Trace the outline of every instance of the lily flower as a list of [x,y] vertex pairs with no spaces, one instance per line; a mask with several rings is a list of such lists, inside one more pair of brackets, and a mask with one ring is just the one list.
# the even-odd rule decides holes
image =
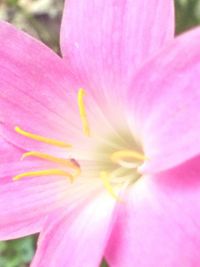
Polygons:
[[200,265],[199,247],[200,243],[200,166],[199,162],[200,142],[200,28],[195,29],[174,39],[174,18],[173,1],[153,0],[66,0],[61,29],[61,58],[43,44],[5,22],[0,22],[0,151],[1,155],[0,180],[0,240],[6,240],[40,232],[38,247],[31,267],[97,267],[104,256],[111,267],[150,267],[161,266],[170,267],[175,266],[192,267]]

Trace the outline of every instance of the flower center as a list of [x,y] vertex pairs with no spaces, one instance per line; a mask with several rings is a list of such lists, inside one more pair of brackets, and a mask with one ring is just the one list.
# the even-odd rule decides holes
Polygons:
[[139,172],[137,171],[139,164],[140,166],[145,159],[145,157],[143,154],[133,150],[120,150],[115,152],[114,152],[110,155],[110,159],[112,164],[110,166],[110,171],[105,171],[105,170],[100,172],[100,177],[103,182],[104,185],[107,190],[115,199],[120,200],[118,196],[118,195],[114,189],[114,187],[117,191],[123,187],[135,182],[140,176]]
[[[102,181],[105,188],[114,198],[119,200],[118,194],[116,191],[120,188],[136,181],[140,176],[137,170],[139,165],[141,165],[144,161],[146,159],[141,149],[136,146],[134,150],[127,148],[129,149],[109,150],[105,149],[106,159],[106,164],[99,164],[98,171],[99,173],[97,174]],[[77,161],[73,159],[68,159],[56,157],[49,154],[42,153],[37,151],[30,151],[23,154],[21,158],[22,160],[28,157],[33,157],[45,160],[52,163],[56,164],[58,167],[50,169],[27,172],[16,175],[12,180],[18,180],[25,177],[44,176],[49,176],[54,175],[67,177],[72,182],[81,175],[81,167]],[[16,125],[15,130],[18,134],[22,135],[27,138],[53,146],[67,149],[71,149],[72,147],[70,144],[54,139],[49,138],[32,133],[24,130]],[[87,116],[85,105],[83,100],[85,93],[83,89],[79,89],[77,99],[84,136],[91,137],[90,129]],[[96,161],[98,162],[98,158]]]

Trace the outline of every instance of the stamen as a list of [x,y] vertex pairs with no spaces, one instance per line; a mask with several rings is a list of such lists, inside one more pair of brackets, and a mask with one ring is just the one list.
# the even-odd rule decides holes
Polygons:
[[27,177],[43,176],[56,175],[61,176],[65,176],[69,178],[72,183],[74,180],[74,176],[67,172],[62,170],[56,169],[49,169],[47,170],[36,171],[30,172],[26,172],[13,177],[13,179],[14,181],[19,180],[22,178]]
[[113,189],[113,188],[109,181],[109,174],[108,176],[107,172],[103,171],[100,174],[100,178],[102,181],[104,185],[104,186],[108,192],[112,197],[118,201],[122,201],[121,200],[118,195],[117,195]]
[[113,162],[118,164],[122,166],[122,167],[129,168],[135,168],[139,165],[135,162],[128,162],[128,159],[131,159],[141,161],[145,161],[143,160],[147,159],[144,155],[136,151],[130,150],[120,150],[122,151],[118,151],[111,154],[111,159]]
[[71,145],[64,142],[53,139],[47,138],[39,135],[33,134],[29,132],[22,130],[20,127],[16,126],[15,129],[16,132],[24,136],[34,140],[48,144],[55,146],[64,148],[68,148],[72,146]]
[[117,164],[118,163],[121,167],[128,169],[136,169],[139,165],[139,163],[132,162],[128,162],[124,160],[118,160]]
[[80,172],[80,167],[72,160],[71,160],[60,158],[55,157],[51,155],[39,152],[31,151],[29,152],[27,152],[22,155],[21,160],[22,160],[27,157],[35,157],[47,160],[58,164],[63,165],[67,167],[72,168],[76,170],[76,172],[73,176],[77,177],[78,176],[80,175],[81,171]]
[[80,90],[79,88],[78,95],[78,105],[81,119],[83,128],[83,131],[86,136],[90,136],[90,130],[88,121],[86,112],[85,105],[83,100],[84,94],[85,96],[85,91],[81,88]]

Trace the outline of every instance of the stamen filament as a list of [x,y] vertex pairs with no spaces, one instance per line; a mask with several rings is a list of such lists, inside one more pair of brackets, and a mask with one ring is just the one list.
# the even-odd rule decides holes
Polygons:
[[73,176],[77,177],[78,175],[79,177],[80,173],[81,173],[80,168],[74,161],[66,159],[58,158],[51,155],[39,152],[31,151],[29,152],[27,152],[22,155],[21,160],[22,160],[27,157],[35,157],[47,160],[64,166],[67,167],[72,168],[76,170],[76,172]]
[[45,143],[51,145],[64,148],[68,148],[72,146],[71,145],[61,141],[54,139],[48,138],[35,134],[33,134],[29,132],[25,131],[19,127],[17,126],[16,125],[15,130],[16,132],[24,136],[37,141]]
[[57,175],[60,176],[65,176],[69,178],[72,183],[74,179],[74,176],[67,172],[62,170],[56,169],[49,169],[47,170],[43,170],[37,171],[27,172],[14,176],[13,179],[14,181],[19,180],[25,177],[29,177],[42,176]]
[[136,160],[143,161],[147,158],[144,155],[136,151],[130,150],[121,150],[116,152],[115,152],[111,154],[111,159],[114,163],[118,163],[121,164],[119,163],[124,162],[128,159],[131,159]]
[[81,122],[82,120],[83,131],[86,136],[90,136],[90,130],[88,121],[86,112],[85,105],[83,100],[85,93],[85,91],[81,88],[80,90],[79,88],[78,95],[78,105],[80,114]]
[[39,152],[31,151],[29,152],[27,152],[22,155],[21,160],[25,159],[23,158],[32,157],[36,157],[42,159],[43,159],[56,163],[69,167],[75,169],[79,168],[74,162],[66,159],[60,158],[55,157],[51,155]]
[[118,160],[117,164],[118,163],[121,167],[128,169],[136,169],[139,165],[139,163],[132,162],[128,162],[124,160]]
[[104,186],[108,192],[112,197],[118,201],[122,201],[121,200],[118,195],[117,195],[113,189],[113,188],[109,181],[109,174],[108,176],[107,172],[103,171],[100,174],[100,178],[102,181],[104,185]]

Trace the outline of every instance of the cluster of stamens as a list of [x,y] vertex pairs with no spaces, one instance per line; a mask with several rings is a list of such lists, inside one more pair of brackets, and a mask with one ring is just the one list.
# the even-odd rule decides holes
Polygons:
[[[28,172],[22,173],[13,177],[13,180],[18,180],[25,177],[44,176],[49,176],[53,175],[58,176],[64,176],[68,178],[72,182],[81,175],[81,167],[76,160],[72,159],[66,159],[57,157],[47,154],[35,151],[30,151],[23,154],[21,158],[22,160],[28,157],[32,157],[48,161],[55,164],[59,166],[58,168],[48,169]],[[99,172],[99,177],[102,181],[105,188],[115,199],[119,199],[118,195],[115,191],[113,185],[113,176],[117,176],[121,169],[129,170],[129,176],[131,176],[131,170],[138,168],[138,165],[145,160],[145,156],[143,154],[136,151],[126,149],[128,150],[121,150],[111,153],[110,157],[111,163],[116,165],[119,167],[115,170],[110,172],[104,170]],[[69,144],[55,139],[48,138],[35,134],[26,131],[22,129],[17,125],[14,130],[19,134],[24,136],[27,138],[50,145],[66,149],[70,149],[73,147]],[[83,129],[83,133],[89,138],[91,134],[86,111],[83,99],[85,93],[83,89],[79,89],[77,100]]]

